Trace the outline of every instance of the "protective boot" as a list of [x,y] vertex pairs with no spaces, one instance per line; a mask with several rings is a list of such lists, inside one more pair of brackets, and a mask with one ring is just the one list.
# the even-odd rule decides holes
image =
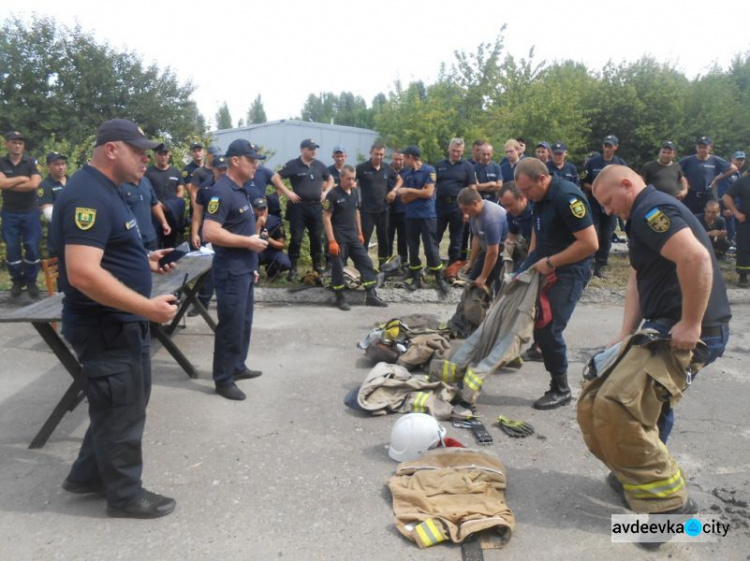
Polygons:
[[348,311],[351,309],[350,306],[346,300],[345,296],[343,291],[336,291],[335,294],[336,301],[336,305],[340,310],[344,311]]
[[442,271],[436,271],[434,274],[438,290],[442,296],[447,296],[450,292],[450,286],[444,278],[443,279]]
[[739,286],[743,287],[747,287],[749,285],[748,280],[748,274],[740,271],[739,276],[739,283],[738,281]]
[[292,260],[291,263],[291,267],[287,275],[287,280],[290,282],[298,281],[297,264],[296,260]]
[[370,288],[366,290],[366,298],[365,303],[367,306],[380,307],[386,307],[389,305],[378,296],[375,288]]
[[549,390],[539,399],[533,403],[533,407],[537,409],[544,410],[554,409],[567,404],[571,402],[572,396],[567,379],[567,373],[562,375],[552,376]]
[[421,269],[413,270],[409,268],[409,276],[412,280],[405,283],[406,288],[410,291],[414,291],[422,288],[421,279]]

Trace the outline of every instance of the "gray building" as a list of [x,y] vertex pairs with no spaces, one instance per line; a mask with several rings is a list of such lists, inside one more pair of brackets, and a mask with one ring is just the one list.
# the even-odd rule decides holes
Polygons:
[[345,148],[348,156],[347,163],[354,165],[369,158],[370,148],[379,135],[372,130],[353,127],[295,120],[279,120],[237,128],[220,130],[212,132],[213,142],[225,151],[230,143],[240,137],[261,146],[269,158],[262,163],[273,170],[290,160],[300,155],[300,141],[311,137],[320,146],[316,157],[328,166],[334,162],[331,157],[333,146],[340,145]]

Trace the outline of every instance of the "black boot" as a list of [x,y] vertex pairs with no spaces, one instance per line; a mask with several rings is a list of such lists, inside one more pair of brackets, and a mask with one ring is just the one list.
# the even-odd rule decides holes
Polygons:
[[343,291],[335,291],[336,305],[340,310],[344,311],[348,311],[351,309],[350,306],[346,300],[345,296]]
[[539,399],[532,404],[534,408],[542,410],[547,410],[556,408],[567,404],[571,402],[572,396],[567,379],[567,374],[552,376],[549,390]]
[[444,278],[442,273],[442,269],[441,271],[436,271],[434,274],[438,290],[442,296],[447,296],[450,292],[450,286]]
[[604,265],[598,263],[594,265],[594,270],[593,268],[592,276],[603,279],[604,277],[603,268],[604,270]]
[[750,284],[748,281],[748,274],[740,271],[739,276],[739,280],[738,282],[739,286],[746,287]]
[[380,307],[387,307],[388,305],[386,302],[379,298],[376,292],[376,288],[370,288],[366,290],[366,298],[365,303],[367,306]]
[[297,268],[297,264],[296,260],[292,260],[291,263],[291,267],[287,275],[287,279],[289,282],[293,282],[297,280],[298,280]]
[[411,281],[406,281],[406,288],[410,291],[414,291],[422,288],[421,279],[421,269],[409,269],[409,274]]

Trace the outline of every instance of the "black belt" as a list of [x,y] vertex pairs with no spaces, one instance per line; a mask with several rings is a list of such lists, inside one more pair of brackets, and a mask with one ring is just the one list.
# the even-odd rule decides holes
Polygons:
[[442,204],[452,204],[456,202],[457,201],[457,197],[440,197],[439,199],[438,197],[438,202]]
[[302,200],[297,204],[303,204],[310,205],[317,204],[321,204],[321,201],[319,200]]
[[[700,338],[713,337],[718,337],[722,336],[723,331],[726,327],[725,325],[718,326],[702,326]],[[668,329],[670,329],[678,322],[668,318],[659,318],[657,319],[646,319],[647,322],[655,323]]]

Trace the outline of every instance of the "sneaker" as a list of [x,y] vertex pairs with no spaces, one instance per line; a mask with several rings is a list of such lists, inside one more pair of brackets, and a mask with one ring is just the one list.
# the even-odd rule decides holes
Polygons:
[[262,376],[262,371],[258,370],[253,370],[246,367],[241,371],[235,373],[233,377],[235,381],[256,378]]
[[100,480],[95,480],[87,482],[76,482],[66,478],[62,484],[62,488],[66,491],[70,493],[83,495],[88,494],[98,494],[105,497],[105,488],[103,482]]
[[176,504],[175,500],[143,489],[143,492],[141,497],[121,507],[107,506],[107,514],[111,517],[124,518],[147,519],[157,518],[168,515],[175,510]]
[[543,362],[543,356],[540,350],[533,346],[527,349],[523,354],[522,352],[521,358],[523,361],[532,362]]
[[227,399],[231,400],[242,401],[246,399],[246,395],[243,391],[238,388],[234,382],[230,384],[224,385],[216,385],[216,393]]
[[11,286],[10,293],[11,297],[15,299],[20,297],[22,293],[23,287],[21,283],[17,281],[13,281],[12,288]]
[[27,286],[27,292],[29,296],[33,299],[39,299],[41,294],[39,289],[35,283],[28,283]]

